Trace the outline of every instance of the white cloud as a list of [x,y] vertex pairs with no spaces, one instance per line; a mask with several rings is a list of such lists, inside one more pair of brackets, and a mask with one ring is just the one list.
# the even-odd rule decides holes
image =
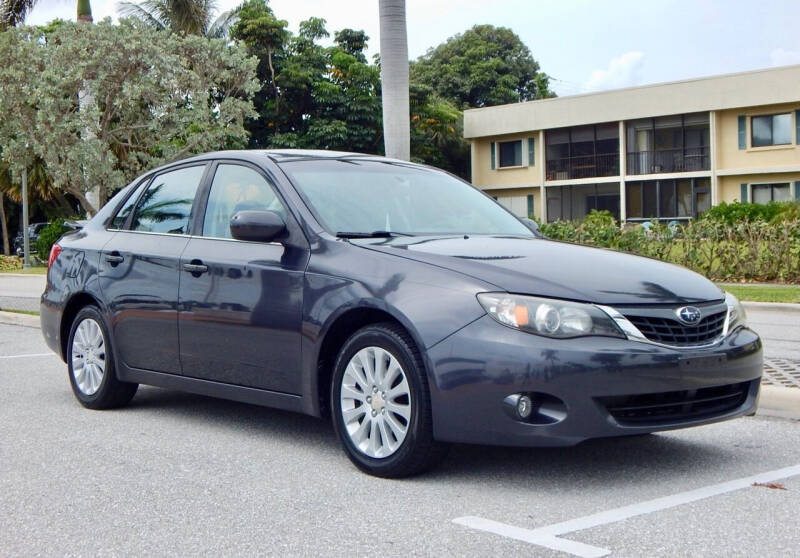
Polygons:
[[611,89],[626,87],[640,84],[642,80],[641,72],[644,55],[641,51],[631,51],[625,53],[618,57],[612,59],[606,69],[597,69],[593,70],[589,78],[584,85],[584,90],[593,91]]
[[781,48],[776,48],[771,51],[770,56],[772,66],[782,66],[800,64],[800,51],[792,51]]

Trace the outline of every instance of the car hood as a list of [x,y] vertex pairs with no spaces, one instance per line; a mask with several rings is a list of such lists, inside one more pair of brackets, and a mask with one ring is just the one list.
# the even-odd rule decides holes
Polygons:
[[488,236],[459,236],[455,237],[400,237],[389,239],[360,240],[355,243],[366,248],[453,270],[494,285],[508,292],[607,304],[650,304],[689,303],[720,300],[724,298],[722,291],[706,278],[685,268],[652,259],[609,250],[535,238]]

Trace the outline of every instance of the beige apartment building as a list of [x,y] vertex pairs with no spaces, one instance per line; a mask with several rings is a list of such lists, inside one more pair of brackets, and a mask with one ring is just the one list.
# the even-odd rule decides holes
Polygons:
[[622,221],[677,220],[693,218],[722,201],[762,202],[800,199],[800,65],[469,110],[464,113],[464,136],[471,141],[472,181],[520,216],[534,216],[540,220],[579,219],[594,209],[609,210]]

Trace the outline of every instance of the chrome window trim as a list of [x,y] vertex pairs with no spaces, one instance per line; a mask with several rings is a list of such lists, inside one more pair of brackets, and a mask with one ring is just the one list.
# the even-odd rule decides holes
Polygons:
[[110,232],[115,232],[133,234],[138,234],[158,236],[178,237],[181,238],[194,239],[215,240],[240,243],[259,245],[267,245],[284,246],[279,242],[270,242],[248,241],[230,238],[215,237],[211,237],[199,235],[192,235],[173,233],[168,233],[145,231],[138,231],[122,229],[106,229]]
[[644,336],[641,332],[634,324],[618,311],[612,307],[604,305],[595,305],[609,316],[623,332],[629,340],[645,343],[656,346],[672,349],[690,350],[708,348],[719,345],[729,333],[730,307],[727,308],[722,333],[712,340],[706,343],[695,345],[674,345],[653,341]]

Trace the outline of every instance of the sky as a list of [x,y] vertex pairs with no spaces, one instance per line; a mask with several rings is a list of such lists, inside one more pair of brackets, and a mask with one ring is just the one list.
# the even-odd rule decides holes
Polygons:
[[[529,48],[543,71],[552,77],[551,86],[560,96],[800,63],[800,0],[407,0],[409,56],[413,59],[452,36],[480,23],[512,28]],[[300,21],[312,16],[325,18],[330,32],[346,27],[365,30],[370,38],[369,54],[377,52],[379,47],[378,0],[269,0],[276,16],[289,22],[290,29],[296,31]],[[32,24],[44,23],[56,17],[75,19],[75,0],[41,0],[26,22]],[[90,0],[95,20],[116,16],[117,0]],[[220,10],[224,11],[238,4],[241,0],[217,0]]]

